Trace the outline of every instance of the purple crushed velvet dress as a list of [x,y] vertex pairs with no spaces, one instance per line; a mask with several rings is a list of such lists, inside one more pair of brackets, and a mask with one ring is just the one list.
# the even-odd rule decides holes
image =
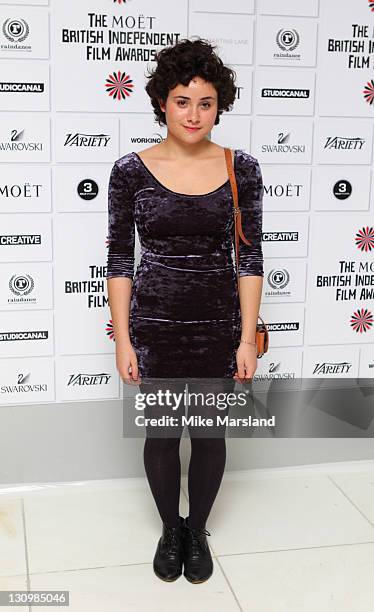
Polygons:
[[[241,333],[241,316],[235,269],[233,203],[229,179],[217,189],[202,195],[188,195],[175,192],[162,185],[135,152],[130,152],[114,162],[110,178],[108,192],[108,238],[109,242],[106,278],[128,277],[133,279],[129,317],[129,329],[131,342],[137,355],[139,371],[142,378],[176,378],[195,377],[232,378],[236,370],[236,355]],[[256,159],[242,149],[235,149],[234,165],[244,234],[252,242],[249,246],[240,240],[240,276],[251,275],[263,276],[262,231],[262,203],[263,187],[260,167]],[[134,276],[135,224],[138,232],[141,249],[141,259]]]

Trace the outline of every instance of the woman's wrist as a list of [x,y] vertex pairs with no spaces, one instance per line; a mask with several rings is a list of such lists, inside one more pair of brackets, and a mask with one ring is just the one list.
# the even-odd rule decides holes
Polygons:
[[256,346],[256,342],[255,341],[251,341],[244,338],[241,338],[240,343],[243,343],[251,345]]

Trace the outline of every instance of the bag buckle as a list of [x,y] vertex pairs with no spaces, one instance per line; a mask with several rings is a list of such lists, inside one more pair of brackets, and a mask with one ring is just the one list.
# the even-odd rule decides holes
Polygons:
[[234,205],[233,210],[234,214],[239,214],[240,211],[241,213],[241,209],[239,207],[235,207]]

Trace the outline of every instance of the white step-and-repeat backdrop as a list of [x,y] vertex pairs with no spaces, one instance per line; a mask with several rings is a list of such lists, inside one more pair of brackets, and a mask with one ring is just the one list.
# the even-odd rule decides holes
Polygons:
[[121,397],[123,391],[115,365],[115,347],[106,290],[107,222],[107,185],[112,163],[122,155],[148,147],[167,135],[155,122],[145,87],[145,74],[159,48],[174,44],[182,38],[198,35],[217,43],[221,58],[237,71],[237,102],[212,133],[212,140],[222,145],[246,149],[261,161],[265,185],[263,239],[265,271],[261,314],[270,328],[271,349],[259,362],[255,378],[374,377],[374,190],[372,169],[374,98],[374,1],[325,0],[180,0],[175,4],[145,0],[45,0],[0,2],[0,348],[0,403],[7,404],[78,401]]

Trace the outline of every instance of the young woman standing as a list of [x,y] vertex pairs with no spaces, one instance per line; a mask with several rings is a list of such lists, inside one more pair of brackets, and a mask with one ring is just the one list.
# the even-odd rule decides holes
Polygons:
[[[157,53],[155,68],[146,86],[159,125],[167,125],[167,135],[164,141],[141,151],[128,153],[114,163],[109,183],[108,222],[109,243],[107,269],[108,294],[116,342],[116,365],[122,380],[128,384],[142,385],[146,379],[195,378],[212,378],[235,382],[250,382],[257,367],[255,335],[263,282],[263,257],[261,245],[263,184],[260,168],[256,159],[242,149],[231,151],[237,185],[243,232],[251,244],[240,243],[239,287],[232,256],[234,228],[232,195],[223,148],[209,138],[223,111],[231,110],[236,95],[235,72],[224,65],[209,42],[199,38],[193,41],[186,39]],[[179,515],[180,473],[179,443],[181,431],[173,437],[147,437],[144,446],[144,463],[147,476],[163,525],[153,564],[155,573],[163,580],[174,580],[181,575],[184,563],[184,576],[193,583],[206,581],[213,572],[213,563],[206,537],[205,525],[222,480],[226,458],[225,437],[191,437],[191,456],[188,478],[190,516],[183,518]],[[135,224],[138,231],[141,247],[141,260],[134,277]]]

